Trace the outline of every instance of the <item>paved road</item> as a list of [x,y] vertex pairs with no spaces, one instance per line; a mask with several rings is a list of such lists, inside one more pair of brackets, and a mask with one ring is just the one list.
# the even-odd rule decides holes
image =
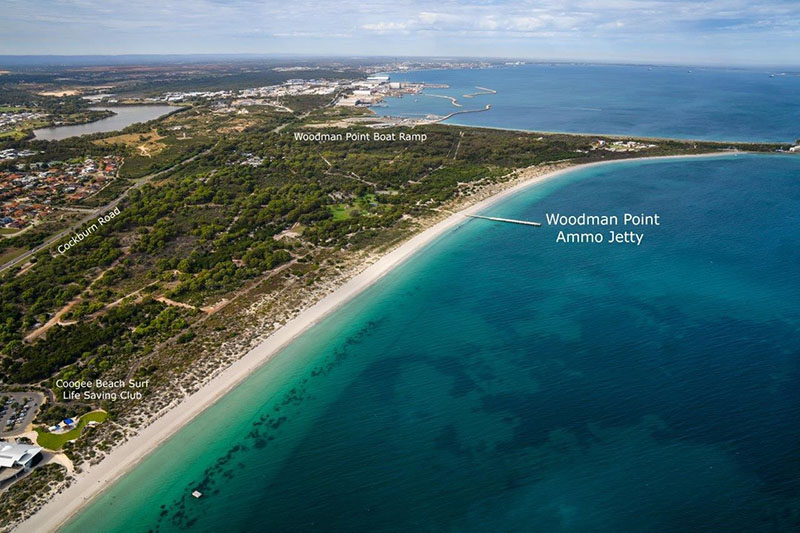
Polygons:
[[153,179],[168,173],[183,165],[187,164],[196,159],[210,152],[214,148],[212,147],[196,155],[177,163],[171,167],[149,175],[139,179],[135,184],[124,191],[118,198],[107,204],[92,211],[78,222],[56,234],[49,237],[41,244],[0,266],[0,272],[26,261],[29,257],[38,252],[48,248],[66,236],[76,231],[92,220],[111,209],[117,206],[122,200],[126,198],[131,190],[137,189]]

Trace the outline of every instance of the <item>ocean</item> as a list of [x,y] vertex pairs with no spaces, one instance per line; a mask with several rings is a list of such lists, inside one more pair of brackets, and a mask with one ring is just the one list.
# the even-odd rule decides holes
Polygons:
[[[490,111],[456,115],[445,123],[474,126],[575,133],[597,133],[634,136],[753,142],[793,142],[800,137],[800,74],[765,70],[651,66],[536,64],[501,68],[450,70],[428,70],[391,74],[392,81],[408,81],[450,85],[445,89],[426,89],[423,94],[385,99],[386,107],[375,107],[374,111],[380,115],[406,116],[445,115],[457,111],[482,109],[490,103]],[[477,86],[494,90],[497,94],[482,94],[468,98],[463,96],[480,92]],[[456,107],[449,100],[429,95],[446,95],[456,98],[461,107]]]
[[800,531],[800,231],[800,157],[740,154],[720,158],[636,161],[580,169],[528,189],[486,210],[485,215],[543,221],[546,214],[659,214],[660,225],[628,229],[643,233],[642,244],[556,243],[559,228],[522,226],[472,219],[443,236],[304,335],[177,434],[103,494],[64,529],[69,532],[222,531],[520,531],[553,532]]

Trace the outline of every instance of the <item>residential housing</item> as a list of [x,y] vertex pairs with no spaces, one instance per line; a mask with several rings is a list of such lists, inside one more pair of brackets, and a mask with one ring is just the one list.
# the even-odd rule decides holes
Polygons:
[[22,165],[18,169],[9,171],[0,171],[0,227],[16,228],[21,229],[39,220],[59,206],[66,206],[77,203],[95,194],[117,177],[122,159],[116,156],[106,156],[97,158],[87,158],[79,162],[67,163],[61,162],[37,163]]

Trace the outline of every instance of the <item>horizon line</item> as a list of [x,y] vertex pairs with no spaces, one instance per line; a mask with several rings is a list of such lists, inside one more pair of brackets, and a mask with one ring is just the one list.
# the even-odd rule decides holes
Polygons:
[[[331,54],[300,52],[294,53],[272,52],[195,52],[191,53],[135,53],[101,54],[92,53],[80,54],[0,54],[0,66],[3,59],[14,59],[79,58],[93,59],[108,58],[160,58],[225,57],[329,59],[381,59],[397,61],[406,60],[426,60],[519,61],[528,63],[585,64],[635,66],[723,68],[738,68],[747,69],[760,68],[795,69],[800,68],[800,64],[737,63],[720,63],[702,62],[682,63],[670,61],[627,60],[603,59],[557,58],[552,59],[515,56],[426,55],[368,54]],[[12,66],[27,66],[24,62]],[[13,65],[2,65],[8,67]]]

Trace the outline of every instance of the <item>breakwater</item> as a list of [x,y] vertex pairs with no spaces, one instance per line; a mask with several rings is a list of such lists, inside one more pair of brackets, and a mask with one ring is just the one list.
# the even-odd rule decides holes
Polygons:
[[462,95],[463,97],[468,98],[472,98],[476,96],[484,95],[497,94],[497,91],[492,89],[487,88],[478,86],[474,87],[479,91],[471,93]]

